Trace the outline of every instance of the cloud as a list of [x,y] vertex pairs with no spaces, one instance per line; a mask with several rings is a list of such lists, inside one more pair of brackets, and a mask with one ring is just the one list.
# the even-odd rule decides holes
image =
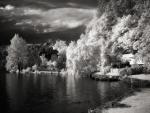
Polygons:
[[7,5],[4,7],[0,7],[1,10],[9,10],[7,11],[15,9],[15,7],[11,5],[7,4],[9,5]]
[[44,22],[45,22],[53,28],[58,29],[56,28],[60,29],[58,28],[64,28],[68,29],[75,28],[82,25],[86,25],[92,18],[95,12],[95,10],[89,9],[91,10],[87,9],[73,8],[58,8],[56,9],[50,10],[43,13],[42,13],[41,17],[41,21]]
[[78,7],[80,5],[75,3],[69,2],[68,2],[67,5],[74,7]]
[[55,24],[52,26],[63,26],[69,28],[74,28],[80,26],[84,24],[84,20],[76,21],[78,20],[74,20],[68,21],[70,20],[64,21],[63,21],[59,19],[55,21],[51,24]]
[[[2,14],[7,17],[15,20],[16,22],[15,26],[23,28],[27,28],[30,27],[34,29],[35,31],[44,33],[49,32],[57,31],[75,28],[80,26],[85,25],[91,20],[96,11],[95,9],[91,9],[73,8],[58,8],[46,10],[38,9],[40,8],[22,7],[14,7],[10,5],[8,5],[3,8],[4,12],[0,12],[0,13],[4,13]],[[7,13],[5,12],[7,9]]]
[[24,8],[23,14],[26,15],[38,15],[42,14],[42,10],[38,9],[36,9],[26,8],[25,10]]

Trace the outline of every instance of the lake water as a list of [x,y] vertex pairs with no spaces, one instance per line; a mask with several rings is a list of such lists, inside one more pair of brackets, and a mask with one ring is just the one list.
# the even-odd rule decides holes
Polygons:
[[122,82],[100,82],[92,80],[88,78],[78,78],[70,76],[66,77],[64,77],[53,75],[26,75],[6,74],[2,74],[1,72],[0,81],[0,113],[86,113],[89,108],[94,108],[103,104],[107,102],[115,99],[119,97],[124,95],[125,93],[126,92],[130,90],[130,87],[126,84]]

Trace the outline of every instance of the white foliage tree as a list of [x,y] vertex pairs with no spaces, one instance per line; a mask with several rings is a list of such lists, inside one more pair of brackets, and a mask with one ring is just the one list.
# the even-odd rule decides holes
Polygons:
[[53,49],[57,50],[58,52],[58,56],[59,54],[57,61],[57,67],[59,70],[67,68],[66,67],[66,55],[67,45],[65,41],[59,40],[58,42],[57,40],[53,47]]
[[66,56],[67,54],[67,67],[72,73],[76,73],[79,74],[83,72],[83,73],[87,74],[92,72],[96,70],[100,67],[100,72],[104,71],[105,73],[105,68],[109,67],[115,62],[114,58],[115,59],[119,62],[118,58],[119,59],[123,53],[124,52],[133,52],[133,53],[137,51],[141,55],[145,55],[146,57],[147,58],[142,57],[147,60],[145,61],[150,61],[149,54],[149,24],[149,16],[145,15],[140,18],[138,16],[134,15],[127,15],[122,17],[114,18],[112,17],[114,16],[108,13],[104,13],[100,18],[95,17],[88,25],[84,35],[81,35],[80,39],[75,43],[75,42],[70,43],[67,49]]
[[125,50],[133,48],[132,47],[132,41],[130,41],[134,38],[137,31],[136,32],[136,27],[134,26],[137,26],[137,22],[136,18],[130,15],[126,15],[128,16],[124,16],[121,18],[119,18],[117,24],[115,26],[114,25],[112,30],[111,43],[112,41],[115,45],[116,43],[120,46],[125,49]]
[[53,47],[53,49],[54,49],[58,50],[59,54],[66,54],[67,45],[65,41],[59,40],[58,42],[57,40]]
[[27,64],[28,58],[27,44],[26,44],[25,40],[24,40],[20,37],[18,36],[20,35],[15,34],[11,41],[11,43],[7,50],[8,54],[7,58],[6,69],[9,71],[18,71],[16,70],[22,71],[20,70],[24,68],[23,67]]
[[80,38],[77,42],[77,43],[72,42],[67,49],[67,69],[73,73],[78,74],[86,74],[86,75],[90,74],[95,71],[97,71],[98,67],[107,63],[107,47],[108,43],[111,33],[111,28],[114,22],[114,21],[111,15],[103,14],[100,18],[96,18],[96,17],[91,21],[87,27],[86,32],[83,36],[82,34]]

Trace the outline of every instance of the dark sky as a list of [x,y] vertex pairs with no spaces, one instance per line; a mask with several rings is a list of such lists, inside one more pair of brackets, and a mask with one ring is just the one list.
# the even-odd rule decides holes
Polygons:
[[97,5],[97,1],[99,0],[0,0],[0,5],[4,5],[9,4],[17,6],[34,6],[46,8],[51,8],[52,5],[56,7],[64,7],[69,6],[73,7],[71,6],[80,7],[85,7],[83,6],[90,7],[96,7]]
[[[1,5],[0,6],[0,16],[6,18],[0,21],[2,21],[2,22],[6,21],[11,22],[9,21],[13,21],[14,25],[18,27],[21,27],[21,25],[23,29],[26,27],[36,30],[38,33],[42,28],[43,32],[42,30],[43,33],[48,32],[60,30],[70,29],[74,28],[87,24],[89,20],[91,20],[93,15],[94,15],[96,7],[96,1],[98,0],[0,0]],[[48,30],[44,28],[49,28],[49,30]]]
[[[28,39],[27,41],[30,42],[34,42],[32,41],[38,42],[42,40],[47,40],[47,36],[49,38],[54,38],[58,37],[58,39],[63,39],[67,40],[78,39],[80,35],[83,30],[79,29],[86,26],[93,17],[95,15],[96,11],[97,4],[97,0],[0,0],[0,27],[1,25],[0,32],[0,45],[3,44],[7,44],[10,40],[12,36],[16,33],[20,34],[23,38]],[[55,32],[55,36],[53,35]]]

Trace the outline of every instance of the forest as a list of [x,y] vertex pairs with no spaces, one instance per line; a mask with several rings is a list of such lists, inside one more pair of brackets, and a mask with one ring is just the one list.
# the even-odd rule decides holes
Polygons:
[[[68,44],[64,41],[57,41],[54,43],[50,44],[51,41],[47,42],[39,47],[39,51],[30,47],[30,51],[26,46],[27,44],[23,40],[18,38],[20,36],[16,35],[11,41],[11,45],[8,47],[7,51],[8,53],[6,66],[7,70],[16,70],[19,66],[22,70],[25,63],[25,67],[31,67],[37,65],[46,65],[55,64],[51,67],[57,67],[56,69],[62,70],[67,70],[68,74],[86,75],[90,74],[94,72],[99,71],[105,73],[109,72],[111,68],[118,67],[126,62],[122,60],[122,56],[126,54],[130,54],[134,55],[134,60],[142,59],[143,63],[142,67],[137,65],[129,66],[130,68],[123,67],[125,72],[126,71],[131,73],[135,73],[131,71],[141,69],[141,72],[145,72],[149,73],[150,57],[150,13],[149,15],[150,7],[150,0],[100,0],[97,8],[97,12],[94,16],[92,20],[86,26],[85,32],[81,34],[80,38],[76,41],[72,41]],[[51,58],[52,50],[56,51],[56,58]],[[14,48],[16,49],[16,55],[12,55]],[[20,53],[23,52],[22,56],[18,57],[18,53]],[[16,47],[21,41],[21,46]],[[53,63],[54,59],[58,63]],[[38,56],[34,58],[30,56]],[[23,47],[23,49],[17,49]],[[16,61],[13,59],[17,59]]]
[[[116,62],[122,62],[121,57],[125,54],[133,54],[137,60],[142,59],[144,63],[144,70],[145,68],[149,72],[147,68],[148,68],[150,59],[149,51],[150,51],[149,47],[150,45],[150,18],[150,13],[149,15],[150,7],[150,1],[148,0],[99,0],[99,2],[96,16],[93,19],[87,26],[85,33],[81,35],[80,39],[76,42],[72,42],[70,43],[68,48],[67,49],[67,68],[73,73],[83,73],[81,72],[87,73],[85,74],[91,73],[94,71],[101,71],[106,72],[110,70],[108,69],[113,67],[111,66]],[[142,68],[137,66],[136,65],[137,69],[133,69],[136,70],[140,69]]]

